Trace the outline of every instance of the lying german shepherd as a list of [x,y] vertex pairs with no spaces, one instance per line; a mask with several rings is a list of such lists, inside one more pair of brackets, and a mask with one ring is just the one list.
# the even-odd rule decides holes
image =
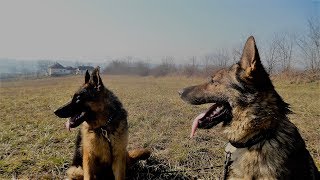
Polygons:
[[66,124],[66,126],[69,130],[82,124],[81,130],[79,131],[76,142],[76,148],[72,165],[67,172],[68,179],[112,179],[121,180],[125,179],[126,166],[132,164],[140,159],[147,159],[150,155],[150,151],[145,149],[138,149],[127,152],[128,130],[127,117],[127,113],[118,99],[112,92],[105,88],[100,77],[98,68],[96,68],[91,75],[87,71],[85,75],[85,82],[74,95],[71,101],[54,112],[59,118],[69,118]]
[[191,134],[193,136],[197,128],[208,129],[220,123],[223,123],[224,131],[229,141],[229,146],[227,146],[227,153],[231,158],[230,162],[227,160],[226,172],[223,179],[319,179],[319,173],[311,156],[306,148],[305,143],[298,131],[297,127],[288,120],[287,114],[291,112],[287,103],[286,104],[275,90],[273,85],[260,60],[259,54],[253,37],[249,37],[244,47],[242,56],[240,61],[232,66],[228,69],[218,71],[212,76],[208,82],[200,85],[188,87],[179,92],[182,99],[192,104],[196,105],[208,103],[212,103],[212,105],[208,110],[196,117],[193,123]]

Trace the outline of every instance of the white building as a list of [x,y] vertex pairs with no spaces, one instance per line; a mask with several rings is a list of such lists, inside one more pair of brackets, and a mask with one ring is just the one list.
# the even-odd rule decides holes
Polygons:
[[72,74],[69,72],[71,71],[67,69],[60,64],[58,63],[54,63],[56,64],[51,65],[48,70],[49,76],[59,76],[63,75]]
[[58,63],[52,64],[54,65],[49,66],[48,71],[48,75],[51,76],[59,76],[75,74],[85,74],[86,70],[89,70],[87,71],[92,72],[94,69],[94,67],[90,66],[78,66],[78,68],[76,68],[69,66],[65,67]]

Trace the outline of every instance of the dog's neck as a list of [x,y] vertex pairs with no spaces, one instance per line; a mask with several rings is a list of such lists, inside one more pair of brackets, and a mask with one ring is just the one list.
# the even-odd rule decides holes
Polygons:
[[257,144],[266,140],[267,140],[271,139],[274,135],[275,132],[271,130],[267,130],[262,132],[261,132],[255,135],[246,141],[244,142],[240,142],[229,140],[231,141],[229,141],[231,145],[237,148],[249,148]]
[[[111,127],[117,127],[120,121],[125,120],[126,122],[127,118],[127,113],[125,109],[123,107],[121,103],[115,95],[110,91],[105,88],[104,93],[104,98],[103,102],[104,106],[103,110],[100,113],[98,112],[95,113],[96,119],[95,121],[92,121],[92,123],[97,122],[97,124],[92,124],[92,130],[103,129],[110,131],[112,131]],[[91,124],[90,121],[89,124]]]

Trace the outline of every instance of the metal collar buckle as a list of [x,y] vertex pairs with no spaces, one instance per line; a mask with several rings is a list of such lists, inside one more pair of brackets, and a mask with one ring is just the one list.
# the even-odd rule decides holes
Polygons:
[[107,130],[102,128],[99,129],[101,129],[101,133],[110,143],[110,141]]
[[224,163],[223,176],[223,180],[226,180],[227,179],[228,171],[229,173],[229,168],[231,164],[232,163],[231,158],[232,153],[229,151],[227,151],[226,154]]

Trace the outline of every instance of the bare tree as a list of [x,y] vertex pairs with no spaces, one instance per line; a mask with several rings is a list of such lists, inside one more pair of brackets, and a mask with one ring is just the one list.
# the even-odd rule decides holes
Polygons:
[[184,68],[184,74],[185,74],[189,77],[196,74],[198,70],[197,56],[196,58],[196,56],[192,56],[190,59],[191,64],[190,62],[190,64],[186,64]]
[[276,63],[278,59],[278,51],[277,49],[276,34],[267,45],[266,49],[265,58],[264,58],[267,64],[267,71],[269,74],[273,74],[275,70],[276,66]]
[[156,76],[164,76],[169,74],[170,73],[174,72],[176,69],[174,62],[174,57],[172,56],[166,56],[164,57],[163,57],[161,61],[162,61],[162,63],[154,68],[153,70],[153,74]]
[[130,74],[131,70],[130,67],[131,67],[129,63],[128,62],[128,61],[121,59],[114,59],[116,60],[112,60],[112,62],[110,62],[108,66],[103,70],[104,73],[111,74]]
[[280,67],[282,71],[289,71],[292,67],[293,53],[294,39],[294,35],[291,35],[286,33],[282,33],[280,34],[276,34],[274,43],[276,44],[276,51],[279,58]]
[[242,55],[242,45],[240,44],[236,46],[231,50],[233,51],[231,51],[233,63],[237,63],[240,59]]
[[207,54],[203,57],[203,61],[204,71],[205,75],[209,75],[215,68],[213,64],[214,62],[214,58],[213,54]]
[[150,75],[151,70],[150,65],[149,63],[144,61],[140,59],[135,59],[126,57],[121,59],[116,59],[111,62],[104,68],[103,73],[109,74],[126,75],[134,75],[145,76]]
[[134,62],[135,74],[142,76],[148,76],[150,73],[150,64],[146,62],[140,61],[139,61],[135,63]]
[[225,49],[221,49],[217,50],[214,54],[214,63],[215,63],[214,65],[220,68],[224,68],[227,67],[228,64],[230,60],[230,57],[228,51]]
[[310,69],[314,72],[320,70],[320,19],[318,18],[308,19],[308,33],[305,35],[297,39],[297,44],[301,51],[304,59],[305,60],[307,61],[306,66],[306,68]]
[[219,49],[212,53],[209,53],[203,56],[203,60],[202,60],[204,68],[204,71],[205,75],[208,75],[217,69],[226,68],[230,62],[230,55],[227,49],[221,48],[223,49]]

